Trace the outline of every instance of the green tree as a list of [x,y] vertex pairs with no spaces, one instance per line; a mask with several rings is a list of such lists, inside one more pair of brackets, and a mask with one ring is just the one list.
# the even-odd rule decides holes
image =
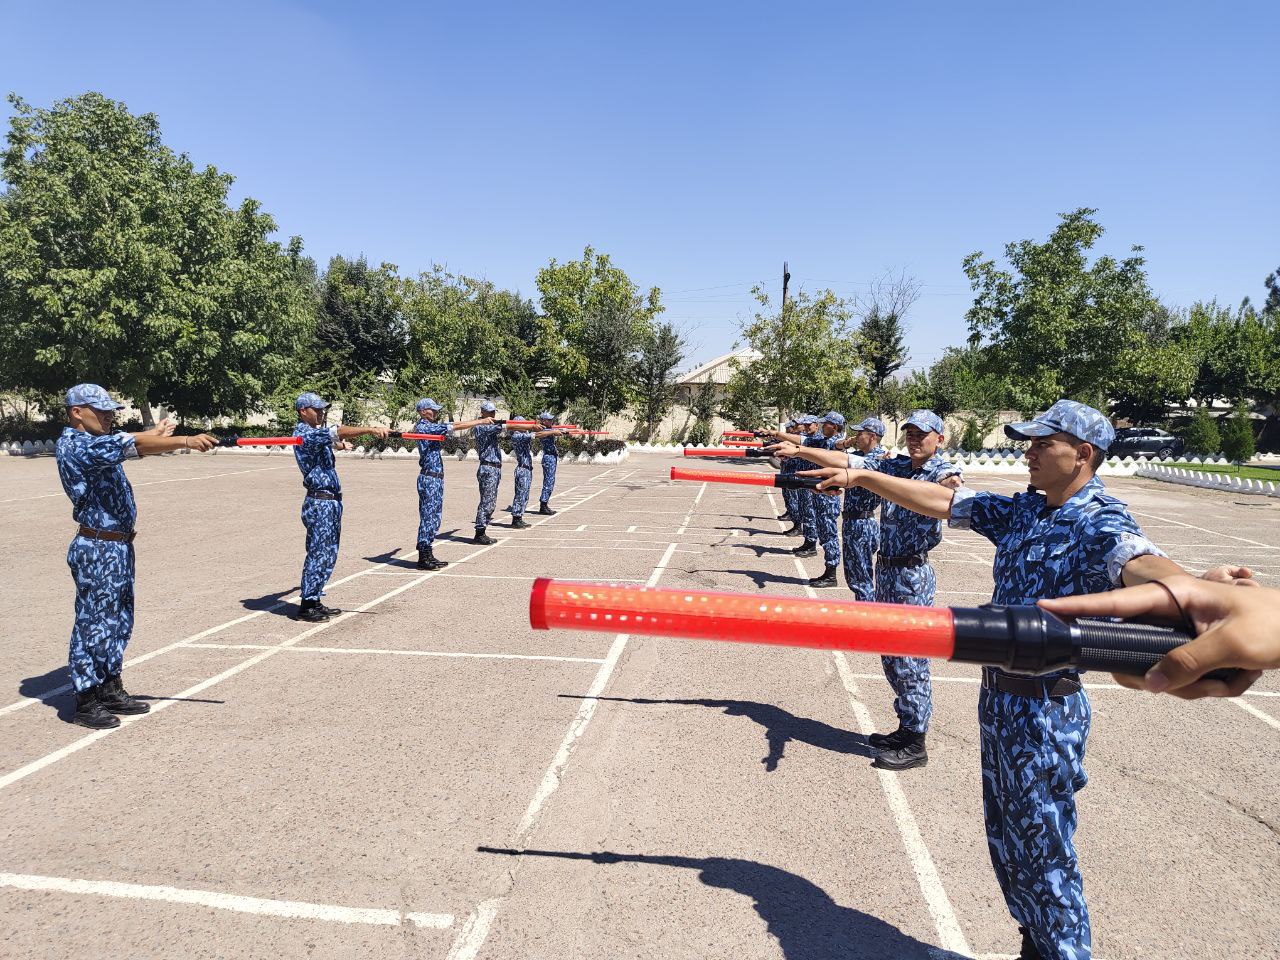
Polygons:
[[652,439],[656,426],[668,413],[673,405],[675,388],[675,373],[685,357],[685,341],[671,323],[663,322],[655,325],[648,331],[641,348],[636,366],[637,382],[637,430],[646,442]]
[[1100,255],[1090,264],[1087,256],[1104,231],[1091,210],[1083,208],[1064,215],[1045,243],[1026,240],[1008,244],[1004,250],[1010,269],[1002,269],[978,251],[965,258],[963,265],[976,297],[967,314],[971,345],[988,346],[998,369],[1002,370],[1017,408],[1025,412],[1042,410],[1058,398],[1069,397],[1101,406],[1127,375],[1123,362],[1141,342],[1142,320],[1152,312],[1154,299],[1148,287],[1139,246],[1132,247],[1132,255],[1122,260]]
[[29,388],[51,395],[78,381],[95,381],[134,400],[150,423],[152,404],[172,404],[181,415],[209,416],[244,412],[260,404],[290,373],[297,345],[309,330],[307,291],[298,278],[302,242],[294,238],[287,252],[269,238],[275,222],[250,198],[233,210],[226,202],[232,177],[210,166],[198,170],[189,158],[164,146],[155,115],[132,116],[124,105],[88,92],[40,110],[11,95],[14,112],[0,166],[6,191],[0,196],[0,314],[6,322],[6,345],[0,357],[0,388]]
[[689,413],[693,421],[692,427],[689,429],[686,442],[699,446],[708,444],[711,439],[713,419],[716,413],[717,406],[715,385],[707,382],[691,393]]
[[727,387],[732,408],[751,402],[759,402],[779,412],[810,412],[817,414],[829,409],[862,408],[869,402],[859,364],[857,335],[851,324],[851,305],[827,289],[812,297],[803,291],[788,299],[781,310],[775,310],[764,288],[758,287],[753,291],[760,306],[752,320],[743,324],[742,336],[759,357],[751,363],[751,377],[732,377]]
[[319,283],[317,320],[315,335],[317,369],[328,373],[344,394],[357,387],[367,389],[369,380],[387,376],[400,369],[406,362],[408,338],[400,278],[394,265],[385,263],[372,269],[363,257],[352,259],[334,255]]
[[1236,464],[1243,464],[1252,459],[1256,451],[1252,422],[1247,404],[1240,400],[1235,406],[1230,416],[1226,418],[1221,429],[1222,452],[1227,459]]
[[764,397],[764,388],[759,369],[754,362],[743,363],[735,359],[730,362],[733,370],[726,384],[721,414],[739,429],[759,429],[776,424],[779,418],[777,411],[769,406]]
[[1208,303],[1196,302],[1173,331],[1174,342],[1196,368],[1189,394],[1202,405],[1243,396],[1266,400],[1276,388],[1276,339],[1274,330],[1246,303],[1234,311],[1213,301]]
[[541,360],[553,382],[551,388],[561,402],[575,400],[605,418],[624,409],[635,396],[637,359],[662,309],[660,291],[655,287],[643,294],[622,269],[614,265],[609,256],[586,247],[582,259],[560,263],[553,259],[536,275],[542,313]]
[[1216,418],[1205,407],[1198,407],[1182,432],[1188,454],[1202,457],[1217,454],[1222,448],[1222,440]]
[[1121,365],[1126,375],[1113,384],[1110,394],[1112,415],[1137,423],[1152,424],[1166,420],[1170,406],[1182,406],[1192,395],[1199,366],[1199,357],[1178,339],[1178,315],[1162,304],[1155,303],[1151,312],[1141,323],[1140,338],[1123,356]]

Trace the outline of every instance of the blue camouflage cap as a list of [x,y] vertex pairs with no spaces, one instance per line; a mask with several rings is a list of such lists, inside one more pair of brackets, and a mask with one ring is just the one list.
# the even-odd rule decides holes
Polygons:
[[554,421],[555,417],[550,411],[544,411],[538,414],[537,419],[540,421]]
[[1009,424],[1004,427],[1006,435],[1013,439],[1024,440],[1049,436],[1059,432],[1066,433],[1092,445],[1106,452],[1115,436],[1115,430],[1109,420],[1101,411],[1080,402],[1065,399],[1058,401],[1047,410],[1030,421]]
[[817,423],[817,418],[812,415],[804,414],[797,418],[796,422],[798,425],[805,426]]
[[96,384],[84,383],[73,386],[66,393],[66,407],[85,406],[100,410],[117,410],[124,409],[125,405],[114,400],[104,388]]
[[903,426],[913,425],[927,432],[934,432],[942,435],[945,431],[945,426],[942,418],[930,410],[919,409],[912,412]]
[[865,430],[873,432],[879,437],[884,437],[886,430],[886,426],[881,420],[875,417],[866,417],[857,425],[856,430],[861,431]]
[[837,411],[829,411],[822,417],[821,422],[825,424],[831,424],[840,427],[844,427],[846,422],[845,417]]
[[491,401],[486,400],[481,403],[480,407],[481,413],[495,413],[497,408]]
[[438,412],[442,409],[441,405],[430,398],[422,398],[417,401],[416,406],[416,411],[429,410]]
[[329,403],[325,401],[317,394],[313,392],[304,392],[298,396],[295,402],[295,409],[300,410],[306,408],[311,408],[323,410],[329,406]]

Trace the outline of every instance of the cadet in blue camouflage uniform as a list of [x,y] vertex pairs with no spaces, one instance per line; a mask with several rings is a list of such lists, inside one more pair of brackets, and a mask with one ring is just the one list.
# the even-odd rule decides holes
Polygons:
[[320,623],[342,611],[321,603],[325,585],[332,573],[338,556],[343,509],[341,486],[335,467],[334,442],[367,434],[386,439],[388,428],[367,426],[326,426],[329,404],[313,392],[304,392],[294,401],[299,419],[293,435],[301,438],[302,443],[294,448],[295,459],[302,474],[306,492],[300,515],[306,531],[306,553],[302,573],[300,606],[296,618],[305,622]]
[[540,504],[538,513],[542,515],[553,515],[557,512],[549,507],[549,502],[554,490],[559,459],[559,453],[556,441],[557,430],[552,429],[556,418],[548,411],[544,411],[538,415],[539,422],[545,429],[540,433],[542,481],[540,493]]
[[[776,449],[776,443],[788,443],[797,445],[803,442],[807,434],[806,425],[814,419],[808,415],[801,414],[787,421],[780,430],[766,432],[774,439],[765,443],[767,449]],[[783,533],[788,536],[803,534],[804,513],[801,503],[801,490],[784,488],[782,494],[786,510],[779,520],[789,519],[793,525]],[[794,457],[780,457],[780,473],[784,475],[792,475],[805,466],[805,461]]]
[[[874,556],[879,544],[880,526],[876,513],[882,502],[879,497],[862,488],[856,488],[845,491],[842,515],[842,555],[846,584],[858,601],[868,602],[875,601]],[[883,422],[875,417],[867,417],[858,424],[853,435],[837,445],[837,449],[852,449],[855,454],[882,457],[886,452],[880,444],[886,429]]]
[[[931,606],[936,592],[936,577],[927,555],[941,540],[941,521],[886,501],[881,512],[880,542],[875,567],[875,599],[879,602]],[[911,657],[882,657],[882,667],[895,694],[894,709],[899,721],[898,729],[887,735],[874,734],[868,739],[880,752],[873,764],[883,769],[904,770],[927,765],[926,735],[933,708],[928,659]],[[847,464],[891,476],[959,486],[961,470],[937,452],[944,440],[944,422],[932,411],[916,410],[903,425],[909,455],[895,457],[802,451],[800,455],[816,463],[833,465],[843,458]]]
[[[486,528],[496,507],[496,501],[501,478],[502,453],[499,441],[503,430],[503,425],[491,423],[474,428],[475,445],[479,460],[477,471],[477,480],[479,491],[479,501],[474,522],[475,532],[473,543],[484,545],[491,545],[497,542],[486,534]],[[481,417],[491,418],[496,415],[496,407],[491,401],[484,401],[481,405]]]
[[[815,556],[818,536],[812,490],[800,489],[796,491],[796,504],[800,512],[797,521],[802,533],[803,539],[802,543],[791,551],[796,556],[802,558]],[[806,414],[800,421],[801,437],[801,446],[805,448],[826,449],[820,442],[820,430],[818,417]]]
[[[545,428],[529,427],[510,428],[512,447],[516,460],[516,467],[514,472],[515,486],[512,505],[507,510],[513,514],[512,528],[523,529],[531,526],[522,519],[527,506],[533,478],[532,447],[534,440],[539,441],[544,451],[543,456],[544,495],[549,499],[554,484],[557,456],[555,437],[559,430],[547,428],[555,419],[549,412],[545,411],[538,416],[538,422]],[[539,513],[554,514],[543,500]],[[546,462],[548,458],[547,447],[550,446],[550,483],[547,482],[548,474]],[[519,420],[524,418],[513,415],[512,419]]]
[[124,408],[97,384],[80,384],[68,390],[65,400],[69,424],[56,443],[56,460],[61,483],[73,506],[73,520],[80,526],[68,549],[67,559],[76,587],[75,616],[69,647],[69,670],[75,693],[74,723],[93,729],[112,729],[121,723],[115,715],[146,714],[150,705],[126,693],[121,676],[125,649],[131,635],[134,620],[135,536],[136,507],[131,487],[121,464],[129,458],[186,448],[204,451],[216,446],[216,439],[206,435],[173,437],[174,423],[166,419],[151,430],[134,434],[113,432],[117,410]]
[[[839,498],[822,495],[805,489],[803,494],[808,498],[814,518],[816,537],[822,547],[825,567],[823,573],[809,581],[809,586],[816,588],[837,585],[837,571],[840,565],[840,536],[839,532],[841,506]],[[817,449],[834,450],[843,438],[845,418],[837,411],[828,411],[819,422],[820,432],[807,440],[805,445]]]
[[[1122,502],[1108,495],[1095,475],[1115,434],[1103,413],[1074,401],[1062,400],[1032,421],[1006,426],[1009,437],[1031,441],[1026,457],[1031,483],[1029,491],[1012,497],[963,489],[954,491],[857,470],[828,470],[825,485],[859,485],[914,511],[949,520],[953,526],[972,529],[996,544],[993,603],[1021,604],[1147,582],[1185,572],[1146,539]],[[1023,930],[1022,960],[1087,960],[1092,954],[1090,924],[1073,837],[1076,825],[1075,793],[1088,782],[1082,765],[1090,723],[1090,706],[1076,671],[1032,677],[986,668],[979,700],[984,811],[990,856],[1008,908]],[[1207,572],[1206,579],[1231,579],[1228,567]]]
[[491,418],[456,423],[440,421],[441,406],[429,397],[418,400],[416,407],[419,418],[412,433],[438,435],[440,440],[417,440],[420,466],[417,488],[419,496],[420,520],[417,538],[418,559],[417,568],[425,570],[438,570],[448,565],[434,556],[433,543],[441,525],[444,487],[442,444],[448,434],[491,422]]

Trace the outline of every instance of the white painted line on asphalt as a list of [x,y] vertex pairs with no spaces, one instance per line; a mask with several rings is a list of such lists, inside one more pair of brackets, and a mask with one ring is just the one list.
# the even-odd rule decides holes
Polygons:
[[689,509],[676,533],[679,535],[684,535],[697,507],[706,491],[708,485],[705,481],[700,487]]
[[[202,476],[172,478],[134,483],[130,485],[135,488],[153,485],[206,480],[222,477],[284,469],[287,465],[280,465],[271,467],[227,472]],[[65,492],[57,492],[48,494],[0,500],[0,504],[14,503],[54,497],[65,497]]]
[[[981,678],[969,677],[941,676],[933,671],[930,678],[936,682],[948,682],[972,684],[981,684]],[[1084,688],[1094,690],[1126,690],[1129,689],[1114,683],[1085,683]],[[1280,697],[1280,692],[1246,690],[1243,696],[1269,698]],[[852,676],[858,679],[886,681],[883,674],[867,673],[853,673]]]
[[[280,645],[266,650],[238,664],[167,699],[154,702],[149,713],[122,718],[120,725],[113,729],[95,731],[0,777],[0,791],[109,735],[154,715],[217,684],[310,637],[348,619],[355,614],[364,612],[436,576],[437,572],[429,571],[351,611],[345,611],[336,617],[301,632]],[[454,562],[458,564],[465,563],[511,541],[500,540],[495,544],[482,547]],[[604,487],[589,496],[596,496],[610,488]],[[363,571],[343,579],[349,580],[369,571]],[[553,518],[548,517],[536,522],[534,526]],[[267,611],[256,611],[256,615]]]
[[[895,772],[875,768],[891,812],[939,937],[939,946],[969,956],[971,951],[933,860]],[[867,736],[875,732],[875,725],[869,711],[861,699],[857,685],[844,654],[838,651],[832,654],[837,669],[847,693],[861,733]]]
[[1237,697],[1228,699],[1241,709],[1272,727],[1280,731],[1280,721],[1270,715],[1259,710],[1243,700],[1242,698]]
[[379,648],[355,648],[308,646],[288,646],[265,644],[232,644],[196,643],[188,645],[194,648],[211,649],[253,649],[257,650],[278,649],[296,653],[394,655],[439,658],[544,661],[568,662],[602,664],[605,659],[568,656],[445,651],[428,651],[409,649]]
[[1240,537],[1191,524],[1145,511],[1138,510],[1130,507],[1130,512],[1135,515],[1149,517],[1183,527],[1198,530],[1218,537],[1222,537],[1272,550],[1276,549],[1276,544],[1269,544],[1247,538]]
[[449,929],[454,923],[453,915],[343,906],[296,901],[268,899],[195,889],[19,874],[0,873],[0,887],[34,891],[43,891],[175,903],[243,913],[292,919],[306,919],[340,923],[390,926],[409,925],[422,928]]
[[[603,664],[597,673],[519,824],[512,845],[519,848],[536,825],[540,812],[562,782],[564,772],[599,705],[599,698],[605,691],[629,638],[627,634],[619,634],[615,638]],[[506,897],[499,897],[480,902],[468,917],[446,956],[446,960],[474,960],[483,946],[493,922]],[[676,550],[677,544],[672,542],[646,582],[646,586],[656,586]]]

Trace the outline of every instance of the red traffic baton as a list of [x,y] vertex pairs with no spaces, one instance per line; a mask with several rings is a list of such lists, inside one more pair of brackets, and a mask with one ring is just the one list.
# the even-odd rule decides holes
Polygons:
[[727,438],[737,437],[740,438],[752,438],[756,436],[755,432],[751,431],[725,430],[727,431],[722,431],[722,437]]
[[713,471],[672,467],[670,473],[670,479],[700,482],[711,482],[774,487],[784,489],[815,489],[821,481],[818,477],[803,477],[795,475],[754,472]]
[[222,447],[245,446],[300,446],[303,438],[296,436],[286,436],[284,437],[252,437],[248,438],[234,437],[226,437],[219,439],[218,446]]
[[737,440],[730,439],[722,441],[725,446],[744,447],[760,447],[764,446],[763,442],[756,440]]
[[746,457],[750,451],[742,449],[736,449],[726,448],[722,449],[714,448],[685,448],[683,452],[683,456],[688,457]]
[[437,434],[417,433],[393,431],[389,435],[389,437],[416,441],[443,441],[447,439],[447,434]]
[[[531,627],[543,630],[554,628],[740,642],[899,656],[917,656],[998,667],[1018,673],[1041,674],[1071,668],[1142,676],[1166,654],[1191,639],[1189,634],[1172,628],[1139,623],[1086,620],[1067,622],[1035,606],[933,607],[603,584],[538,578],[531,589],[529,611]],[[1215,671],[1207,677],[1223,680],[1234,671]]]

